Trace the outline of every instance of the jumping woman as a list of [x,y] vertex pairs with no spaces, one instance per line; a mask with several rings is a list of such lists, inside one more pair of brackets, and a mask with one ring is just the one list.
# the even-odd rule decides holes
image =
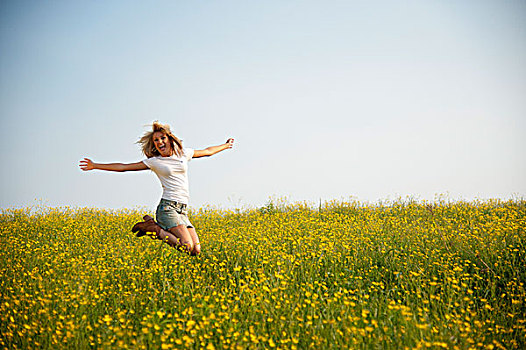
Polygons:
[[146,133],[138,142],[142,147],[142,151],[147,158],[139,162],[126,164],[120,163],[110,163],[106,164],[96,163],[86,157],[80,161],[80,168],[84,171],[94,170],[94,169],[119,172],[146,170],[150,169],[159,177],[163,190],[162,197],[156,211],[157,223],[151,216],[145,215],[142,222],[135,224],[131,231],[136,232],[138,237],[143,236],[148,232],[154,232],[156,237],[177,248],[182,248],[192,255],[198,255],[200,251],[200,241],[194,227],[189,220],[187,214],[187,209],[189,198],[189,190],[187,173],[188,161],[193,158],[208,157],[224,150],[232,148],[235,139],[229,138],[224,145],[212,146],[199,151],[189,148],[183,148],[182,142],[170,131],[170,127],[155,121],[152,126],[152,130]]

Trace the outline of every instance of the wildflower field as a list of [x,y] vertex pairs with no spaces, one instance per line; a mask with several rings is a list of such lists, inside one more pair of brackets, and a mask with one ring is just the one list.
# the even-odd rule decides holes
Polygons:
[[524,349],[526,345],[526,261],[526,202],[521,200],[461,202],[415,202],[410,200],[371,205],[355,202],[327,202],[322,205],[270,203],[259,209],[225,210],[202,208],[190,214],[202,241],[202,255],[193,258],[149,237],[136,238],[129,229],[147,213],[140,210],[111,211],[92,209],[52,208],[3,210],[0,219],[0,347],[8,349],[104,348],[161,349],[183,348],[204,349],[484,349]]

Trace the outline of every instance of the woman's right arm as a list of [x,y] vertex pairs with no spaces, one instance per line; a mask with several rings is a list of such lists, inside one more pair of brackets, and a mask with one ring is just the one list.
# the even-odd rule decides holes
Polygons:
[[85,159],[81,160],[79,165],[82,170],[87,171],[96,169],[101,170],[118,172],[133,171],[145,170],[149,169],[143,162],[139,162],[126,164],[120,163],[109,163],[105,164],[99,163],[95,163],[91,160],[87,158],[83,158]]

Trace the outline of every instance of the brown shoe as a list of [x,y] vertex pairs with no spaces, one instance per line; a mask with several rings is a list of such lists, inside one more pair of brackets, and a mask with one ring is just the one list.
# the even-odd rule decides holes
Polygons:
[[152,217],[148,215],[144,215],[143,218],[144,221],[146,222],[152,220],[154,220],[153,217]]
[[147,234],[147,232],[151,232],[156,233],[158,236],[162,228],[158,225],[152,217],[148,215],[143,216],[144,222],[140,222],[135,224],[132,229],[132,232],[137,232],[136,235],[137,237],[141,237]]

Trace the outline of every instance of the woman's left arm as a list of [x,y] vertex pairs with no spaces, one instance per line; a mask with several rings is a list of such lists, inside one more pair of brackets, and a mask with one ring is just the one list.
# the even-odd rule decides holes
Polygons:
[[215,154],[224,150],[232,148],[234,143],[234,139],[233,138],[229,138],[224,144],[216,146],[212,146],[205,148],[207,149],[199,150],[194,150],[193,158],[207,157]]

